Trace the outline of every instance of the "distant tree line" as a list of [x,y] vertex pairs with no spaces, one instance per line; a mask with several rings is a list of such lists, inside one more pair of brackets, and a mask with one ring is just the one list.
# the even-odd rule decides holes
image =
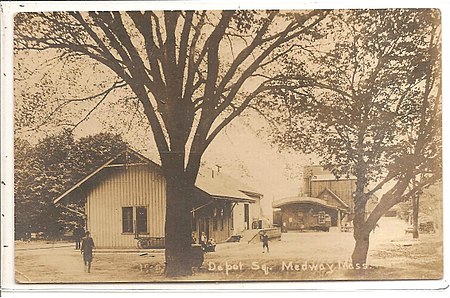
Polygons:
[[[73,229],[74,225],[83,223],[83,218],[78,213],[53,205],[52,200],[63,193],[67,189],[113,156],[125,149],[126,144],[119,135],[104,133],[76,139],[71,131],[65,130],[59,133],[42,138],[36,144],[32,144],[28,141],[20,138],[15,138],[15,177],[14,181],[15,205],[15,239],[23,239],[29,237],[31,233],[42,233],[48,239],[56,239],[61,237],[65,232]],[[69,208],[82,214],[85,203],[81,199],[68,202]]]

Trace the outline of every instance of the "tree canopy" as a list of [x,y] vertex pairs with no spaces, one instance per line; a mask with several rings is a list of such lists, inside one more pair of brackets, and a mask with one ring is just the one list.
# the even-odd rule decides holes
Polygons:
[[[325,38],[317,40],[315,48],[310,50],[306,60],[303,54],[286,56],[284,60],[284,70],[279,77],[280,85],[274,82],[273,100],[265,100],[265,108],[271,110],[277,123],[282,123],[282,132],[275,135],[280,145],[305,152],[313,152],[321,158],[322,164],[338,177],[353,175],[357,177],[357,188],[354,196],[355,206],[355,240],[367,240],[366,254],[368,246],[368,235],[380,217],[394,205],[415,195],[423,188],[438,181],[442,177],[441,118],[440,16],[438,11],[427,9],[404,9],[400,10],[368,10],[334,11],[329,15],[328,22],[322,22],[320,29],[328,33]],[[370,196],[384,187],[385,193],[369,217],[365,218],[365,206]],[[358,257],[359,261],[365,262],[365,253]]]
[[16,238],[22,238],[26,233],[35,232],[43,232],[47,237],[52,238],[61,236],[63,232],[72,229],[75,224],[82,224],[84,220],[79,214],[83,212],[84,204],[83,200],[67,202],[67,206],[80,213],[78,214],[53,205],[52,201],[77,182],[109,159],[125,149],[126,145],[122,140],[120,136],[104,133],[78,139],[74,139],[73,134],[66,130],[61,133],[43,138],[38,143],[33,145],[25,140],[19,138],[15,138],[15,178],[14,182],[15,196],[15,232]]
[[[32,51],[53,50],[60,59],[73,63],[80,59],[91,58],[92,67],[97,66],[96,71],[103,73],[109,68],[112,80],[109,86],[97,94],[83,98],[61,99],[55,102],[53,111],[48,111],[51,116],[73,102],[96,99],[100,103],[116,88],[126,88],[139,103],[140,108],[150,124],[160,154],[178,150],[185,150],[186,143],[190,143],[188,171],[196,174],[199,157],[219,132],[246,108],[255,95],[266,90],[264,68],[276,60],[272,53],[278,53],[282,44],[297,37],[312,35],[314,26],[326,15],[327,11],[301,11],[294,13],[281,13],[277,11],[229,11],[217,12],[195,11],[173,11],[157,12],[147,11],[143,12],[36,13],[18,14],[15,19],[16,27],[16,49]],[[29,98],[33,105],[27,104],[27,108],[42,101]]]
[[[57,53],[56,58],[73,62],[79,59],[89,59],[93,72],[99,67],[112,78],[107,88],[86,97],[56,100],[51,116],[69,104],[89,100],[97,101],[92,110],[96,109],[115,89],[124,88],[130,93],[135,105],[148,122],[158,151],[167,184],[165,239],[167,270],[167,275],[184,275],[193,272],[185,260],[189,252],[191,239],[190,212],[193,206],[191,194],[205,150],[223,129],[246,109],[255,96],[271,89],[266,85],[273,75],[265,70],[290,49],[281,46],[294,39],[314,39],[316,25],[326,17],[328,11],[322,10],[283,12],[274,10],[264,11],[249,11],[227,10],[222,11],[175,11],[81,12],[25,13],[15,15],[15,45],[17,50]],[[39,106],[41,98],[31,98],[33,104],[25,105],[25,110],[34,105]]]

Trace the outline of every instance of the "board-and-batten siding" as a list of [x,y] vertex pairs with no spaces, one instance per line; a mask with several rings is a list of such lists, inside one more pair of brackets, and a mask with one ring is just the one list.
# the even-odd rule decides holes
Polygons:
[[311,181],[311,197],[318,197],[321,192],[326,188],[330,189],[335,194],[340,198],[349,206],[352,211],[353,207],[353,193],[356,188],[356,181],[351,179],[347,180],[339,180],[317,181]]
[[[151,166],[139,165],[141,166],[115,167],[105,168],[93,182],[87,195],[88,229],[91,233],[97,247],[102,248],[136,247],[137,241],[134,234],[126,234],[122,233],[122,207],[147,207],[147,226],[150,237],[164,237],[165,207],[165,179]],[[133,220],[136,221],[136,215],[134,209]]]

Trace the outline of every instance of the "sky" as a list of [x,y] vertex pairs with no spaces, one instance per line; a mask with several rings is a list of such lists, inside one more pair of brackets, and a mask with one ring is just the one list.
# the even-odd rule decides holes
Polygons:
[[[270,219],[272,201],[300,193],[303,166],[318,163],[318,159],[296,152],[280,152],[271,139],[265,120],[255,113],[248,112],[236,119],[221,132],[211,144],[202,158],[202,164],[216,170],[219,165],[221,171],[241,180],[264,195],[263,203],[264,213]],[[32,113],[38,122],[47,114],[39,112],[53,109],[57,101],[91,96],[111,85],[113,78],[106,67],[93,64],[87,60],[65,61],[53,59],[57,53],[50,51],[43,52],[18,52],[15,56],[15,104],[17,113]],[[141,121],[136,120],[134,110],[122,100],[130,95],[130,90],[123,89],[111,92],[103,102],[74,131],[75,135],[80,137],[101,132],[109,132],[120,133],[132,147],[158,163],[159,157],[149,128]],[[96,103],[97,99],[74,103],[65,107],[57,119],[66,122],[77,123]],[[33,142],[44,136],[60,130],[61,126],[50,123],[35,130],[27,130],[26,126],[21,128],[16,124],[16,134]],[[23,98],[35,96],[39,97],[37,106],[30,106]],[[255,89],[259,82],[251,81],[242,88]]]
[[[251,188],[265,195],[262,204],[264,216],[268,218],[272,217],[272,201],[299,194],[301,183],[302,167],[317,161],[298,152],[280,152],[276,144],[272,142],[266,120],[254,112],[249,111],[232,121],[216,138],[207,149],[202,159],[203,166],[216,170],[220,165],[220,171],[241,180]],[[85,85],[101,85],[105,78],[99,79],[95,72],[87,72],[84,66],[79,67],[85,75],[70,79],[77,81],[70,86],[65,80],[69,79],[66,75],[62,75],[65,65],[43,62],[48,60],[49,56],[41,55],[36,55],[31,58],[18,53],[16,60],[16,72],[21,80],[17,80],[15,85],[16,107],[24,106],[22,92],[42,94],[52,94],[53,97],[70,98],[66,93],[74,93],[83,96],[93,94],[91,89]],[[127,95],[126,89],[111,94],[88,118],[75,128],[74,133],[77,138],[102,132],[110,132],[119,133],[132,147],[156,162],[160,161],[152,135],[147,126],[136,120],[130,123],[134,113],[126,111],[124,107],[116,103],[117,99]],[[35,130],[29,130],[30,126],[22,127],[16,126],[16,136],[26,139],[33,143],[45,136],[53,134],[63,128],[51,122]],[[82,119],[89,107],[95,105],[94,100],[67,106],[60,118],[75,122]],[[45,86],[41,86],[42,78],[50,75],[49,81],[53,85],[44,90]],[[25,71],[25,66],[33,71]]]
[[[288,196],[298,195],[301,182],[301,170],[304,165],[311,163],[310,158],[298,153],[279,152],[276,145],[272,144],[265,121],[255,113],[248,113],[236,119],[217,136],[205,153],[202,159],[204,166],[215,169],[219,166],[221,171],[241,180],[264,195],[262,204],[265,216],[271,218],[271,205],[272,201]],[[43,120],[59,101],[88,97],[110,86],[113,79],[109,70],[100,65],[93,67],[91,61],[80,59],[75,61],[52,59],[57,55],[55,51],[16,52],[15,57],[15,106],[17,115],[33,115],[28,117],[36,121],[22,127],[17,121],[15,134],[32,142],[61,129],[61,125],[56,125],[53,121],[36,129],[30,129]],[[76,137],[80,137],[101,132],[111,132],[120,133],[131,146],[158,163],[159,158],[153,138],[147,124],[134,118],[134,111],[128,106],[118,101],[130,95],[130,90],[123,89],[112,92],[87,119],[79,124],[74,131]],[[59,121],[77,123],[95,105],[99,98],[89,100],[68,105],[51,119]],[[29,104],[24,98],[39,97],[36,106]],[[243,87],[249,90],[257,87],[258,82],[251,81]],[[238,50],[238,44],[234,44],[234,51]],[[224,55],[234,55],[225,52]]]

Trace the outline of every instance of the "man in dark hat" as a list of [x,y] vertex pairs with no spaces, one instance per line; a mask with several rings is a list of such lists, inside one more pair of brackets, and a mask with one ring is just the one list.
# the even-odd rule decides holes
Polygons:
[[93,250],[95,247],[94,242],[90,235],[90,231],[86,231],[85,236],[82,241],[81,248],[81,252],[83,255],[84,264],[88,267],[87,272],[90,273],[91,264],[93,257]]

